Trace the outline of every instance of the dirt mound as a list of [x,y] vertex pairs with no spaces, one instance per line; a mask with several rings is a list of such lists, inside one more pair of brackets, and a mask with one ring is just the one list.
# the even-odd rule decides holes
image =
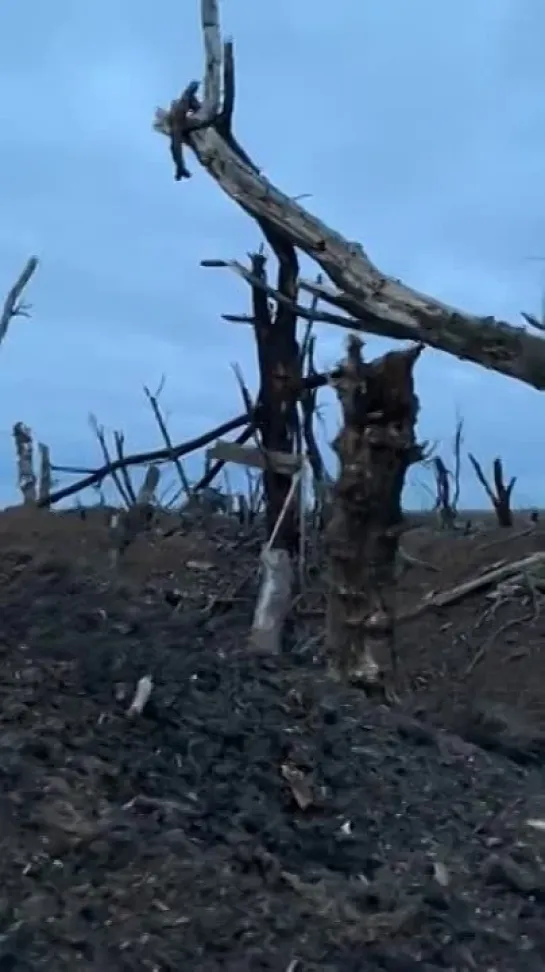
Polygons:
[[[238,593],[223,605],[217,591],[240,540],[226,537],[209,550],[203,538],[183,537],[160,556],[151,544],[132,553],[121,581],[106,574],[101,526],[57,526],[46,516],[47,526],[0,523],[3,556],[0,610],[0,972],[55,970],[246,970],[353,972],[491,968],[541,970],[545,944],[545,835],[527,820],[545,817],[545,775],[539,758],[522,766],[504,753],[485,752],[478,737],[471,743],[398,711],[379,707],[328,680],[310,642],[301,641],[280,660],[249,658],[245,646],[251,600],[229,576]],[[125,712],[139,677],[150,672],[156,685],[141,719],[129,720]]]

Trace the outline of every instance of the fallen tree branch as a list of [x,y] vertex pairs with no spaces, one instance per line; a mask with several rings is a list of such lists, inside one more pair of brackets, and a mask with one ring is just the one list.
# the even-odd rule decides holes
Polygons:
[[397,618],[398,621],[412,620],[431,608],[439,608],[451,605],[476,592],[514,575],[545,563],[545,552],[537,552],[522,559],[502,564],[462,583],[444,591],[428,593],[419,603]]
[[[518,379],[540,390],[545,390],[545,341],[533,334],[491,317],[479,317],[447,305],[386,275],[375,266],[360,244],[348,241],[283,193],[260,173],[234,140],[226,138],[221,124],[212,122],[220,118],[221,69],[222,63],[218,0],[200,0],[206,62],[204,106],[200,106],[195,96],[197,83],[191,82],[193,112],[183,134],[183,141],[190,146],[200,163],[217,182],[226,194],[259,222],[266,221],[290,242],[315,260],[337,288],[337,292],[312,284],[309,289],[323,299],[340,307],[358,320],[359,329],[385,337],[421,342],[456,356]],[[153,128],[171,139],[177,129],[177,109],[184,96],[167,110],[157,109]],[[231,45],[229,71],[234,75]]]
[[117,460],[109,462],[75,483],[57,490],[49,496],[39,499],[37,505],[40,507],[53,504],[101,482],[109,475],[123,467],[130,467],[152,463],[167,462],[171,461],[173,456],[183,456],[203,448],[210,444],[214,439],[219,438],[249,423],[251,417],[245,414],[237,417],[196,438],[177,446],[172,450],[166,448],[127,456],[122,460]]

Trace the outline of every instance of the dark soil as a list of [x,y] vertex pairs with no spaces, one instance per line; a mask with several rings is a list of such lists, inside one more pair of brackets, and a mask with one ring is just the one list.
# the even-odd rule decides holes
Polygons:
[[[266,970],[273,972],[407,972],[436,969],[541,972],[545,967],[545,831],[527,823],[545,817],[545,746],[541,705],[545,695],[539,651],[545,629],[541,616],[511,629],[520,653],[508,668],[514,645],[498,637],[468,678],[463,674],[481,636],[482,594],[438,615],[428,614],[402,628],[400,635],[408,692],[396,710],[370,702],[326,678],[316,640],[321,621],[300,622],[291,647],[280,660],[250,658],[246,646],[257,558],[235,529],[210,537],[205,529],[165,540],[139,538],[114,577],[109,568],[107,535],[99,514],[82,523],[75,517],[9,511],[0,516],[0,540],[3,549],[0,608],[0,971],[195,972]],[[441,573],[414,568],[403,578],[401,602],[416,601],[429,586],[446,587],[485,564],[534,550],[544,539],[534,535],[503,540],[483,552],[484,539],[411,541],[418,556],[441,566]],[[142,718],[128,719],[126,712],[139,678],[150,673],[156,686]]]

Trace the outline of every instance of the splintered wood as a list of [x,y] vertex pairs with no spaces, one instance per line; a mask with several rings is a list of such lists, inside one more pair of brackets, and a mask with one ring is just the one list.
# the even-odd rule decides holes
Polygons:
[[276,472],[286,475],[290,475],[296,472],[301,468],[302,462],[301,456],[262,450],[253,446],[243,446],[236,443],[219,440],[214,446],[207,450],[207,456],[214,461],[229,462],[239,465],[264,471],[268,468],[272,468]]

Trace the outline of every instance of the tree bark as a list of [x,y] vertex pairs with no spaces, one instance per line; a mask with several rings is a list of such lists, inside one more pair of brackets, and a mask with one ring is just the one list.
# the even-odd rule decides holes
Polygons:
[[[184,134],[184,140],[192,149],[200,163],[217,182],[224,192],[258,222],[266,221],[289,242],[316,261],[338,290],[320,289],[322,297],[352,315],[354,320],[347,320],[347,327],[391,338],[418,341],[522,381],[540,390],[545,390],[545,340],[493,317],[479,317],[442,303],[405,285],[400,281],[386,275],[375,266],[360,244],[348,241],[283,193],[251,165],[239,145],[226,138],[214,119],[219,116],[222,60],[218,0],[201,0],[202,20],[206,54],[205,97],[202,109],[189,119],[191,126]],[[170,112],[157,111],[155,129],[171,137],[170,117],[177,117],[171,106]],[[232,115],[234,87],[231,83],[228,112]],[[232,50],[230,46],[229,73],[233,76]]]
[[423,347],[417,346],[398,352],[391,352],[371,363],[364,363],[361,356],[361,341],[354,336],[349,339],[348,355],[334,374],[333,381],[342,407],[343,425],[333,445],[340,462],[339,478],[334,488],[333,511],[326,535],[330,561],[330,569],[327,628],[327,646],[332,672],[338,677],[358,683],[369,690],[382,692],[396,686],[397,670],[394,637],[394,610],[396,561],[402,517],[401,500],[406,470],[422,456],[414,435],[419,403],[413,388],[413,367]]
[[[297,399],[301,384],[301,363],[296,334],[297,316],[281,304],[272,312],[263,290],[255,285],[252,289],[254,329],[256,340],[260,382],[255,421],[261,436],[261,443],[266,454],[276,452],[291,455],[294,447],[297,425]],[[272,535],[290,491],[292,477],[271,467],[265,468],[263,476],[268,538]],[[295,297],[298,266],[295,250],[289,246],[284,248],[275,240],[279,266],[279,291]],[[291,557],[296,555],[299,543],[299,531],[297,523],[296,504],[292,502],[275,534],[274,547],[286,550]],[[252,267],[256,278],[266,280],[264,255],[257,253],[252,255]]]

